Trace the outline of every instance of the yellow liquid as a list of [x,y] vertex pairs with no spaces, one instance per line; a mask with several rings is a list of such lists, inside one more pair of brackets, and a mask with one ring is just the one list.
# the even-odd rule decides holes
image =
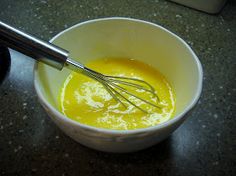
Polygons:
[[136,89],[128,90],[145,99],[162,106],[162,108],[155,108],[133,97],[129,97],[129,99],[150,113],[144,113],[130,104],[126,103],[127,108],[126,108],[112,98],[112,97],[101,84],[90,78],[78,73],[72,73],[68,76],[63,85],[59,95],[59,108],[62,113],[68,117],[83,124],[101,128],[120,130],[129,130],[150,127],[164,122],[170,119],[173,115],[175,108],[175,96],[172,88],[162,74],[153,68],[141,62],[128,59],[98,59],[87,64],[87,67],[107,75],[118,76],[122,76],[136,78],[144,80],[154,87],[159,98],[160,98],[160,102],[158,103],[157,99],[149,94]]

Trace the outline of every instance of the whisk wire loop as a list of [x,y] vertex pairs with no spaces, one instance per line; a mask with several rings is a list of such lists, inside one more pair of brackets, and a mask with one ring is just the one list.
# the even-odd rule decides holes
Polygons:
[[[155,92],[155,90],[150,84],[145,81],[139,79],[133,78],[124,77],[116,76],[107,76],[86,67],[85,66],[82,72],[82,73],[87,76],[97,81],[103,85],[103,86],[112,97],[123,106],[126,108],[128,107],[125,104],[121,99],[122,99],[126,102],[127,102],[143,112],[148,113],[147,111],[136,104],[124,95],[125,94],[129,96],[133,97],[153,107],[160,109],[161,107],[159,105],[138,96],[126,89],[124,86],[131,86],[131,87],[139,89],[151,94],[154,98],[155,96],[158,103],[160,100],[158,96]],[[135,83],[133,81],[143,84],[147,86],[146,88],[142,85]]]

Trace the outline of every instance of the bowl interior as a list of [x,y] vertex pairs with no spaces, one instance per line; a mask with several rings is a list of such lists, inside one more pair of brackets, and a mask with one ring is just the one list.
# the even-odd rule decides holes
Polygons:
[[[57,35],[52,41],[55,44],[69,51],[72,58],[84,64],[94,59],[107,57],[116,58],[130,58],[140,60],[158,69],[167,79],[175,90],[176,96],[176,115],[177,115],[184,111],[189,104],[199,95],[199,84],[201,81],[201,71],[200,66],[195,55],[187,45],[180,38],[161,27],[150,23],[137,20],[118,18],[109,18],[111,19],[95,20],[79,24]],[[61,87],[64,81],[70,72],[69,70],[65,69],[58,71],[44,64],[39,63],[35,73],[36,84],[44,97],[54,108],[58,109],[57,98]]]

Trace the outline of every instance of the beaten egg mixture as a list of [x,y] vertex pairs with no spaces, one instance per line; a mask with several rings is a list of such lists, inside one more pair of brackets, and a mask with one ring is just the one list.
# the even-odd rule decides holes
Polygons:
[[114,100],[112,97],[100,83],[84,75],[72,72],[65,81],[61,89],[59,96],[59,109],[67,117],[84,124],[100,128],[119,130],[129,130],[149,127],[157,125],[170,119],[173,115],[175,108],[175,95],[173,89],[163,75],[155,69],[148,65],[138,61],[129,59],[112,59],[101,59],[95,60],[87,64],[86,66],[97,71],[107,75],[118,76],[122,76],[141,79],[146,81],[154,87],[160,100],[146,92],[136,89],[128,90],[133,92],[137,95],[160,106],[162,108],[157,108],[149,105],[131,96],[125,96],[147,111],[149,113],[145,113],[126,102],[126,108],[120,103]]

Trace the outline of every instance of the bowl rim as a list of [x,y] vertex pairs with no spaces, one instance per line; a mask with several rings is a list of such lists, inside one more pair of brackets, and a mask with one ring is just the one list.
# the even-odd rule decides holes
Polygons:
[[38,62],[35,63],[34,68],[34,87],[41,103],[43,103],[47,108],[49,110],[58,118],[62,120],[71,125],[88,130],[94,131],[95,132],[108,134],[113,135],[117,135],[130,134],[148,132],[156,131],[173,125],[177,122],[181,120],[184,116],[188,112],[195,106],[200,97],[202,90],[203,75],[203,71],[202,66],[198,58],[194,52],[188,44],[181,38],[172,32],[157,24],[143,20],[126,17],[107,17],[105,18],[99,18],[81,22],[70,27],[62,31],[53,37],[50,41],[51,42],[52,42],[57,38],[67,32],[73,29],[86,24],[103,21],[120,20],[135,22],[142,23],[156,27],[166,32],[170,35],[171,35],[181,42],[190,52],[197,66],[198,72],[198,77],[199,77],[197,89],[191,101],[183,111],[176,116],[173,117],[169,120],[158,125],[145,128],[129,130],[119,130],[100,128],[95,127],[80,123],[69,118],[64,115],[51,105],[46,99],[43,95],[43,94],[40,90],[38,82],[39,82],[38,63]]

